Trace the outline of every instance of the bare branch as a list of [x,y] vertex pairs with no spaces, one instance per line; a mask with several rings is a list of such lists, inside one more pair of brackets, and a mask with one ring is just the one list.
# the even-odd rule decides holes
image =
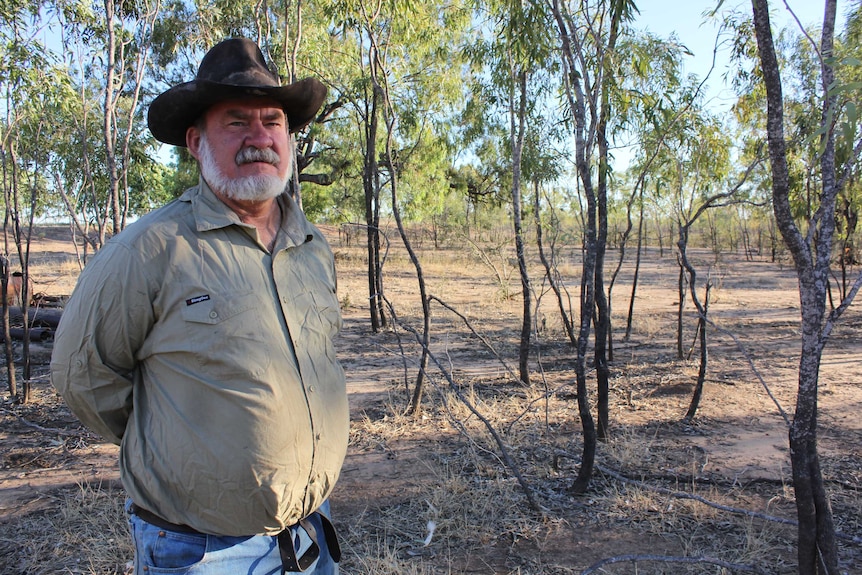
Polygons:
[[789,416],[773,393],[754,363],[752,356],[748,352],[740,340],[730,331],[717,325],[710,319],[705,319],[709,324],[718,331],[726,335],[732,339],[746,360],[755,376],[761,384],[770,398],[776,406],[788,429],[791,425],[791,421]]
[[470,323],[469,319],[454,308],[436,296],[430,294],[428,297],[429,301],[436,301],[445,308],[459,317],[474,336],[476,336],[497,359],[509,375],[515,381],[520,381],[520,379],[509,366],[506,362],[498,353],[489,340],[477,332]]
[[[746,182],[756,167],[765,159],[760,153],[762,149],[762,145],[758,147],[755,158],[747,167],[739,181],[730,189],[716,194],[706,199],[689,220],[688,225],[691,225],[705,210],[715,207],[720,207],[737,203],[731,199],[741,188]],[[727,204],[722,200],[728,200]]]
[[[87,434],[86,430],[82,431],[78,431],[61,428],[49,428],[38,425],[15,413],[4,409],[0,409],[0,413],[16,418],[19,422],[28,427],[45,433],[78,437]],[[39,378],[34,378],[30,381],[35,381]]]
[[862,286],[862,272],[859,273],[852,287],[838,307],[833,310],[828,317],[821,332],[820,339],[820,345],[824,346],[836,322],[847,308],[851,305],[857,294]]
[[[451,390],[455,395],[483,424],[497,445],[504,463],[514,475],[522,488],[528,503],[533,510],[542,514],[546,510],[536,502],[530,487],[519,468],[510,455],[508,449],[499,434],[489,420],[481,414],[477,408],[465,397],[460,388],[454,380],[451,373],[442,363],[434,353],[428,348],[426,338],[411,326],[401,323],[402,328],[410,332],[427,355],[447,381]],[[390,310],[394,323],[400,323],[393,306],[389,301],[385,300]]]
[[309,174],[301,173],[299,176],[299,181],[311,183],[323,186],[330,186],[333,182],[333,178],[331,174],[322,173],[316,174]]
[[786,0],[783,1],[785,7],[796,23],[800,31],[812,46],[813,49],[822,67],[823,63],[822,55],[817,42],[810,36],[801,22]]

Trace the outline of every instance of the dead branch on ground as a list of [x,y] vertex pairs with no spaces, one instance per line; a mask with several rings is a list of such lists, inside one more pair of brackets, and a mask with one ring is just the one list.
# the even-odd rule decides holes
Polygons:
[[438,297],[433,295],[428,296],[429,301],[435,301],[448,310],[459,317],[474,336],[478,338],[500,363],[512,379],[517,382],[520,382],[520,379],[509,366],[506,362],[499,354],[488,339],[477,332],[473,327],[468,318]]
[[50,434],[54,434],[78,437],[85,436],[88,432],[85,430],[71,430],[59,428],[49,428],[39,425],[28,420],[22,416],[10,411],[4,409],[0,409],[0,413],[17,419],[21,423],[26,426],[39,431]]
[[[597,470],[621,482],[661,494],[681,499],[693,500],[718,510],[734,514],[790,526],[799,527],[796,520],[782,518],[762,513],[729,506],[714,502],[695,494],[677,491],[663,487],[651,485],[628,477],[607,467],[596,464]],[[837,538],[857,544],[862,544],[862,537],[853,536],[836,531]],[[560,453],[555,456],[555,467],[559,458],[566,457],[577,462],[578,457],[570,454]]]
[[411,333],[427,355],[449,384],[449,387],[455,395],[483,424],[500,451],[500,456],[506,466],[516,478],[523,490],[530,508],[539,513],[547,511],[535,501],[531,488],[509,453],[508,449],[499,434],[491,423],[464,395],[449,370],[447,370],[437,356],[423,342],[423,337],[416,329],[411,326],[401,322],[396,313],[393,305],[388,299],[384,298],[389,308],[394,324],[400,324],[402,328]]

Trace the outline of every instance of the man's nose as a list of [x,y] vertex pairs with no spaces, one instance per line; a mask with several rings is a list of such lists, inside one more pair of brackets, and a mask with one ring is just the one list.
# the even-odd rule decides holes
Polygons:
[[259,148],[266,148],[271,147],[274,141],[265,124],[260,120],[254,120],[249,123],[244,144],[248,146],[253,146]]

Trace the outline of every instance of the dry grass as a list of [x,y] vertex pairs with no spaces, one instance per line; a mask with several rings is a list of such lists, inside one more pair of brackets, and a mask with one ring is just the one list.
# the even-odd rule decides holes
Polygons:
[[57,505],[49,511],[33,513],[3,525],[3,534],[0,540],[0,572],[24,575],[43,575],[61,573],[88,575],[123,574],[133,555],[132,545],[128,535],[123,507],[125,496],[121,490],[82,484],[76,490],[62,491],[54,495],[57,499]]
[[[537,404],[535,393],[510,393],[467,385],[462,395],[493,422],[496,429],[508,430],[506,441],[548,509],[541,515],[529,512],[518,484],[507,474],[483,426],[454,394],[444,391],[445,399],[437,403],[420,423],[397,412],[397,392],[392,391],[382,414],[364,418],[354,429],[357,449],[408,441],[429,447],[428,436],[438,434],[438,447],[424,453],[421,462],[429,476],[421,498],[390,506],[381,515],[363,516],[362,528],[351,525],[351,540],[358,535],[364,546],[350,548],[360,555],[346,564],[359,570],[349,573],[414,573],[421,558],[443,569],[434,572],[465,573],[464,559],[480,549],[514,549],[518,542],[528,542],[540,551],[547,546],[548,535],[578,521],[661,540],[667,554],[691,557],[706,556],[737,564],[764,565],[765,556],[772,573],[792,573],[794,531],[788,527],[725,512],[698,501],[676,497],[650,489],[650,484],[698,496],[723,506],[751,505],[756,501],[785,497],[786,485],[766,486],[763,493],[689,480],[645,480],[642,487],[602,480],[599,473],[596,487],[581,504],[560,494],[564,474],[549,465],[548,433],[540,410],[529,409]],[[643,472],[660,471],[662,462],[680,458],[674,445],[640,429],[622,427],[613,439],[601,445],[599,460],[636,478]],[[560,566],[513,565],[508,552],[508,564],[494,564],[489,573],[564,573]],[[704,565],[649,566],[642,562],[638,573],[710,574]],[[698,477],[703,465],[699,452],[692,450],[681,464],[689,477]],[[420,546],[430,520],[437,528],[431,550]],[[366,570],[369,556],[377,556],[391,571]],[[631,573],[629,565],[606,566],[604,573]],[[560,399],[549,398],[549,409],[556,414],[563,412]],[[572,515],[572,503],[584,513]],[[455,426],[467,433],[456,434]],[[443,420],[457,425],[440,425]]]
[[[512,429],[504,435],[514,457],[547,508],[543,515],[529,511],[520,487],[506,471],[484,429],[453,394],[444,391],[447,401],[429,400],[425,418],[415,419],[400,412],[405,400],[398,388],[356,417],[351,434],[351,452],[399,451],[402,464],[418,469],[419,485],[408,485],[403,497],[395,496],[359,510],[348,508],[337,515],[345,556],[342,567],[345,574],[386,575],[456,573],[547,574],[580,572],[545,556],[559,553],[559,538],[579,524],[582,529],[604,529],[634,537],[618,549],[607,547],[606,556],[637,550],[639,541],[660,541],[663,555],[708,556],[736,563],[768,565],[772,574],[793,573],[794,532],[791,528],[723,512],[699,502],[677,498],[648,489],[652,484],[699,495],[722,505],[760,508],[759,501],[771,501],[770,514],[788,510],[786,485],[759,486],[753,490],[681,480],[676,482],[645,479],[643,487],[615,482],[598,474],[588,498],[572,499],[563,493],[574,469],[555,469],[549,462],[551,450],[577,448],[549,437],[566,426],[547,428],[540,410],[531,412],[530,405],[537,406],[535,394],[490,393],[477,385],[465,395],[493,419],[496,429]],[[122,508],[124,496],[120,490],[82,484],[75,490],[57,493],[53,510],[31,514],[3,524],[0,572],[27,575],[66,573],[89,575],[122,573],[131,556]],[[643,472],[660,471],[662,463],[674,459],[675,446],[642,429],[622,427],[613,440],[601,445],[599,461],[636,479]],[[698,574],[723,572],[703,565],[669,565],[641,562],[637,566],[621,563],[604,567],[605,574],[650,573]],[[858,529],[862,502],[858,496],[840,498],[836,506],[844,528]],[[696,451],[680,466],[695,477],[700,465]],[[561,400],[550,398],[549,409],[559,414]],[[529,555],[520,555],[523,548],[534,549]]]
[[[340,296],[352,339],[342,341],[340,352],[356,393],[348,459],[332,504],[344,551],[342,570],[346,575],[414,575],[476,573],[490,575],[571,575],[606,557],[630,554],[711,557],[734,563],[756,565],[775,575],[794,574],[795,528],[726,511],[656,488],[697,496],[725,506],[793,519],[796,511],[786,467],[776,476],[744,452],[734,453],[736,435],[757,431],[785,438],[763,422],[775,416],[762,391],[734,352],[713,353],[708,387],[695,425],[681,425],[697,365],[675,359],[675,273],[672,262],[653,262],[639,292],[632,341],[618,343],[611,385],[612,435],[598,446],[597,462],[631,480],[626,482],[597,470],[589,492],[577,498],[569,493],[581,457],[582,435],[573,383],[572,352],[562,333],[555,302],[545,295],[541,311],[548,318],[530,387],[513,382],[493,356],[454,315],[435,307],[433,351],[452,372],[458,394],[432,365],[421,418],[403,414],[410,398],[405,388],[400,349],[408,353],[408,382],[415,378],[416,344],[403,329],[372,335],[366,327],[364,260],[361,248],[335,245]],[[51,501],[37,511],[17,513],[0,522],[0,573],[27,575],[57,573],[88,575],[122,573],[131,557],[121,490],[82,483],[77,489],[48,491]],[[464,313],[507,361],[515,363],[520,298],[500,297],[506,289],[473,252],[467,249],[421,252],[431,291]],[[721,297],[714,301],[713,315],[767,351],[759,357],[780,397],[792,399],[793,383],[782,380],[768,368],[789,365],[796,351],[792,319],[740,317],[739,301],[772,309],[798,299],[792,279],[778,287],[778,272],[769,267],[750,287],[769,292],[736,292],[733,258],[722,258]],[[823,404],[830,449],[821,452],[838,529],[862,537],[861,461],[862,430],[853,421],[860,401],[858,373],[833,382]],[[386,290],[402,319],[416,323],[419,312],[416,279],[402,250],[393,249],[387,262]],[[2,472],[16,473],[15,465],[39,455],[40,465],[61,467],[74,457],[85,457],[90,436],[36,450],[14,433],[0,439],[22,443],[14,461],[2,455]],[[638,561],[603,566],[603,575],[730,574],[717,566]],[[530,510],[522,489],[475,409],[493,426],[543,510]],[[46,394],[37,394],[46,419],[37,419],[39,406],[18,412],[48,428],[69,415]],[[78,269],[56,262],[40,270],[37,280],[53,290]],[[842,570],[862,573],[860,546],[841,542]],[[840,341],[846,353],[859,353],[858,332],[848,328]],[[620,310],[627,295],[620,286],[615,289],[617,330],[624,325]],[[501,251],[494,261],[509,264]]]

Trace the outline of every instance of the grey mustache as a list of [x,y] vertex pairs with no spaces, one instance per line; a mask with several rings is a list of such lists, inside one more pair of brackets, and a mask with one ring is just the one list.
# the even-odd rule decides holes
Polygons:
[[277,153],[270,149],[261,149],[250,146],[240,150],[236,156],[236,161],[237,165],[255,162],[265,162],[277,166],[281,160]]

